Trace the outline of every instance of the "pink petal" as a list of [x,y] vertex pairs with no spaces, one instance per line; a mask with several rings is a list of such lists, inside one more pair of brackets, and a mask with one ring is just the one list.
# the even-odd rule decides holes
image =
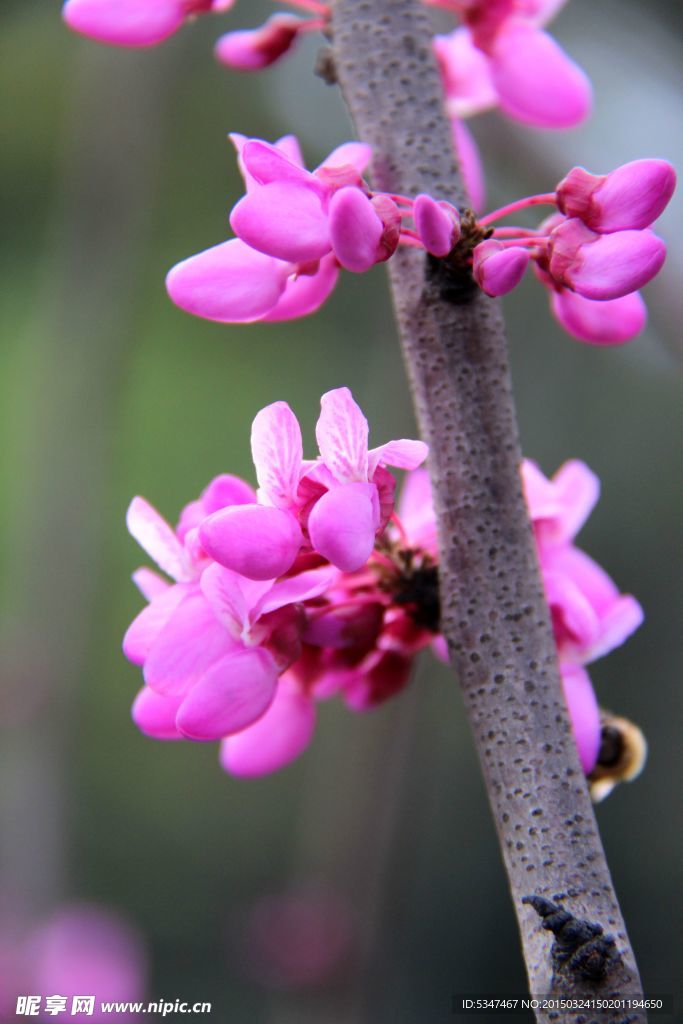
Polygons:
[[220,474],[209,483],[202,493],[200,500],[204,510],[204,514],[208,515],[224,507],[247,504],[254,502],[256,496],[252,487],[240,478],[231,474]]
[[347,142],[335,148],[317,169],[350,166],[355,168],[359,174],[363,173],[369,165],[372,158],[372,149],[370,145],[358,142]]
[[373,449],[368,452],[368,478],[372,479],[378,466],[389,466],[410,471],[415,469],[423,463],[429,455],[428,445],[420,440],[401,439],[392,441]]
[[666,247],[663,241],[650,230],[636,231],[621,231],[599,236],[596,241],[581,246],[574,262],[563,275],[563,282],[586,298],[596,300],[608,300],[622,297],[640,288],[657,274],[666,259]]
[[126,521],[129,532],[161,569],[175,580],[188,580],[191,576],[191,570],[185,550],[171,527],[150,504],[140,497],[135,497],[128,508]]
[[568,0],[516,0],[516,5],[515,9],[518,14],[534,24],[540,26],[547,24],[566,3]]
[[194,686],[212,664],[234,647],[236,642],[218,620],[202,592],[193,592],[187,596],[175,610],[154,642],[144,665],[144,677],[146,684],[164,696],[183,696]]
[[416,197],[413,206],[413,215],[418,235],[428,253],[437,257],[444,257],[449,253],[460,237],[460,219],[457,211],[453,207],[451,213],[429,195],[422,193]]
[[122,46],[141,47],[153,45],[162,41],[182,26],[185,17],[181,0],[111,0],[67,0],[62,11],[62,16],[69,27],[75,31],[102,42]]
[[367,421],[348,388],[339,388],[326,393],[321,397],[321,413],[316,426],[316,436],[322,460],[335,479],[341,483],[347,483],[353,481],[366,481],[368,477],[368,443],[369,429]]
[[133,664],[144,665],[152,647],[180,603],[188,593],[188,587],[182,584],[168,587],[162,592],[153,598],[150,602],[137,616],[128,628],[123,640],[123,653]]
[[375,211],[369,198],[358,187],[348,186],[338,189],[332,196],[329,206],[329,224],[330,240],[334,254],[341,265],[348,270],[361,273],[367,270],[378,261],[379,246],[383,231],[383,223]]
[[467,192],[470,198],[472,208],[477,212],[484,209],[486,198],[486,187],[483,167],[479,151],[474,138],[466,124],[458,119],[452,119],[451,123],[453,135],[454,146]]
[[312,174],[304,168],[299,160],[292,159],[288,143],[282,144],[282,140],[274,146],[256,138],[245,142],[241,150],[241,157],[248,172],[259,185],[266,185],[274,183],[284,183],[297,184],[314,190],[319,189],[319,184]]
[[268,322],[278,322],[301,317],[317,311],[330,295],[337,282],[340,267],[332,253],[320,260],[317,272],[313,274],[301,274],[288,278],[284,293],[273,308],[262,320]]
[[254,778],[274,772],[292,762],[304,751],[311,741],[315,725],[315,706],[285,674],[280,680],[275,698],[263,717],[245,730],[227,738],[221,743],[220,762],[225,771],[243,778]]
[[398,516],[407,534],[411,545],[422,547],[431,553],[435,552],[437,539],[436,530],[436,520],[433,504],[429,473],[423,469],[417,469],[407,474],[402,487],[398,510]]
[[270,66],[288,51],[297,38],[303,19],[287,14],[275,14],[268,19],[264,25],[256,29],[229,32],[218,39],[214,51],[219,63],[241,70],[258,70]]
[[602,615],[600,634],[598,638],[586,654],[586,662],[594,661],[620,646],[642,623],[644,619],[644,612],[638,601],[630,595],[620,595]]
[[249,193],[236,204],[230,216],[230,224],[241,240],[254,249],[275,258],[292,262],[303,262],[320,259],[330,251],[331,244],[327,217],[316,192],[306,184],[301,184],[288,181],[277,181],[263,186]]
[[509,293],[520,283],[529,264],[530,256],[528,249],[518,246],[506,246],[494,239],[489,239],[476,246],[473,253],[473,274],[475,281],[488,296],[502,296]]
[[592,90],[586,75],[566,54],[552,38],[544,32],[520,21],[512,20],[497,34],[492,52],[491,70],[494,85],[498,92],[502,111],[509,116],[524,123],[541,127],[568,128],[580,123],[589,115],[592,104]]
[[251,433],[251,449],[260,490],[260,498],[279,508],[289,508],[294,502],[302,470],[303,450],[301,433],[298,420],[286,402],[278,401],[260,410],[253,421]]
[[603,176],[592,175],[580,168],[573,168],[556,189],[559,208],[569,217],[579,216],[591,229],[600,232],[611,232],[623,230],[637,230],[649,227],[663,212],[672,196],[676,185],[675,169],[665,160],[642,159],[630,162]]
[[264,615],[289,604],[301,603],[323,594],[339,576],[338,571],[330,565],[316,569],[305,571],[275,583],[254,608],[251,616]]
[[579,460],[569,460],[560,467],[553,477],[553,484],[556,490],[561,509],[561,513],[555,526],[554,538],[558,541],[572,540],[581,529],[597,502],[600,494],[600,480],[585,463]]
[[205,519],[199,529],[201,544],[209,556],[227,568],[254,580],[270,580],[284,574],[292,565],[300,549],[303,539],[300,527],[295,517],[290,513],[274,507],[252,504],[222,509]]
[[291,271],[289,265],[256,251],[238,239],[232,239],[186,259],[171,269],[166,279],[167,291],[173,302],[186,312],[211,320],[228,323],[250,322],[260,319],[274,307],[284,290],[287,277]]
[[202,573],[201,588],[216,618],[234,638],[242,640],[248,633],[252,618],[251,613],[271,588],[271,581],[252,581],[214,562]]
[[445,88],[448,114],[453,118],[465,118],[495,107],[498,102],[498,96],[492,81],[488,57],[474,45],[469,28],[462,27],[446,35],[438,35],[434,37],[433,44]]
[[175,740],[183,738],[176,726],[176,716],[183,698],[174,698],[164,697],[147,687],[143,687],[136,697],[131,710],[131,714],[134,722],[140,731],[149,737],[161,740]]
[[590,773],[596,765],[600,745],[601,733],[600,713],[596,697],[588,674],[580,666],[561,664],[561,678],[565,700],[568,708],[572,729],[583,769],[586,774]]
[[131,577],[134,583],[142,595],[147,601],[151,601],[156,597],[170,588],[171,584],[154,571],[146,567],[142,567],[134,572]]
[[567,289],[551,292],[551,304],[552,312],[563,327],[578,340],[599,345],[621,344],[632,339],[644,328],[647,318],[647,308],[640,294],[636,291],[619,298],[605,301],[594,301]]
[[308,521],[308,528],[311,542],[316,551],[338,568],[346,572],[356,571],[365,565],[374,547],[376,531],[380,523],[377,490],[372,484],[357,482],[335,487],[316,502]]
[[272,658],[268,653],[258,648],[248,649],[243,648],[230,653],[213,664],[183,700],[176,721],[178,729],[186,738],[201,741],[212,741],[240,731],[255,722],[266,712],[274,697],[277,684],[277,675]]
[[583,593],[577,582],[561,571],[554,571],[547,563],[547,552],[541,551],[542,572],[547,602],[550,607],[558,652],[561,658],[572,662],[585,660],[585,653],[596,640],[599,632],[599,617],[587,595]]

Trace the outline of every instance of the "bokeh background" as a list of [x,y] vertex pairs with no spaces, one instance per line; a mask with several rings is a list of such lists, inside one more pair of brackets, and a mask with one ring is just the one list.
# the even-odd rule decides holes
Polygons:
[[[147,997],[213,1002],[213,1019],[241,1024],[350,1024],[448,1021],[453,992],[525,990],[517,936],[492,826],[457,688],[447,674],[425,659],[404,696],[366,716],[325,704],[312,749],[280,775],[247,783],[223,775],[213,746],[155,743],[138,735],[128,716],[140,675],[120,654],[120,639],[141,601],[128,578],[142,557],[125,531],[124,514],[131,495],[143,494],[170,519],[220,471],[251,476],[248,438],[254,412],[278,398],[293,405],[311,445],[320,393],[348,384],[371,421],[374,444],[415,429],[381,267],[364,276],[346,275],[322,313],[285,325],[226,327],[188,318],[167,301],[162,278],[172,263],[228,236],[227,211],[241,190],[227,131],[272,139],[294,131],[313,165],[351,133],[339,95],[310,74],[318,43],[311,39],[294,58],[254,78],[238,77],[212,62],[212,42],[228,25],[257,24],[269,13],[266,1],[241,5],[227,18],[203,19],[160,47],[146,52],[114,51],[74,37],[61,25],[57,0],[3,0],[0,16],[1,164],[0,415],[2,419],[0,528],[3,669],[0,696],[0,1004],[20,978],[17,957],[74,902],[106,909],[146,951]],[[603,497],[580,541],[646,609],[647,623],[628,643],[591,670],[602,703],[640,722],[650,741],[650,762],[641,780],[616,792],[598,811],[608,856],[648,990],[681,994],[676,902],[680,897],[681,528],[682,264],[679,197],[659,225],[671,243],[668,267],[646,291],[652,318],[644,335],[626,348],[599,351],[572,341],[553,323],[540,290],[531,279],[505,302],[524,449],[549,473],[570,456],[584,458],[603,479]],[[680,117],[683,53],[678,0],[573,0],[556,21],[553,32],[593,78],[598,102],[590,123],[567,134],[538,133],[487,114],[473,124],[488,169],[490,206],[551,186],[575,162],[601,172],[639,156],[661,156],[683,167]]]

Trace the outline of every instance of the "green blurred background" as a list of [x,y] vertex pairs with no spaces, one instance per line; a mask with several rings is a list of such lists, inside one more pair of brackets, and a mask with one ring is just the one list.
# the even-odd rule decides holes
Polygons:
[[[238,77],[212,62],[211,43],[228,25],[257,24],[269,13],[266,2],[238,5],[233,17],[202,19],[159,48],[139,53],[107,49],[70,35],[60,22],[58,2],[3,0],[0,23],[2,253],[0,354],[2,617],[0,914],[32,922],[67,900],[87,900],[118,909],[144,933],[150,952],[149,998],[211,1000],[217,1021],[281,1024],[448,1021],[454,992],[525,990],[517,935],[488,810],[456,685],[426,658],[407,694],[367,716],[325,704],[313,746],[299,762],[277,776],[247,783],[221,773],[213,746],[154,743],[137,734],[128,716],[140,675],[120,654],[120,637],[142,603],[128,576],[144,559],[124,530],[124,512],[133,494],[143,494],[171,520],[220,471],[252,476],[248,443],[251,418],[266,403],[285,398],[298,413],[311,450],[320,393],[347,384],[370,419],[374,444],[415,430],[381,267],[363,277],[346,274],[321,314],[286,325],[227,327],[191,319],[166,300],[163,274],[177,260],[228,237],[227,212],[241,188],[227,131],[269,138],[296,132],[312,165],[351,134],[341,100],[310,73],[317,43],[310,39],[294,58],[256,77]],[[505,303],[524,448],[549,474],[569,456],[584,458],[603,479],[603,497],[580,542],[646,608],[646,624],[627,645],[590,670],[602,703],[640,722],[650,741],[650,762],[641,780],[616,792],[598,811],[608,855],[648,991],[673,992],[680,977],[674,893],[680,893],[679,716],[681,709],[681,407],[682,403],[680,199],[659,225],[670,242],[670,263],[647,293],[652,318],[645,334],[628,347],[602,351],[571,341],[552,321],[540,289],[531,279]],[[487,115],[474,123],[489,174],[490,207],[550,186],[575,162],[600,173],[637,156],[661,156],[683,167],[680,119],[682,52],[679,3],[574,0],[556,21],[555,34],[595,81],[597,110],[586,127],[561,135],[534,132]],[[262,902],[288,894],[308,908],[289,934],[277,905]],[[309,945],[318,950],[321,969],[304,978],[288,962]],[[282,942],[259,939],[261,919]]]

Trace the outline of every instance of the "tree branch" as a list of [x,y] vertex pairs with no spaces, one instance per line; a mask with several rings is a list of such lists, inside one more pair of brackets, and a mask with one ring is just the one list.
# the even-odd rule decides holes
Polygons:
[[[571,732],[559,677],[556,651],[519,474],[521,457],[504,332],[498,305],[470,285],[468,271],[454,271],[414,250],[402,250],[389,261],[392,294],[420,427],[431,451],[430,464],[439,527],[442,625],[462,691],[480,757],[518,919],[532,994],[558,993],[573,997],[641,994],[640,981],[603,852],[590,799]],[[336,73],[360,139],[374,146],[373,185],[384,192],[414,195],[424,191],[463,208],[468,206],[452,150],[450,126],[442,110],[441,87],[431,50],[429,20],[418,0],[333,0],[333,48]],[[590,1021],[643,1020],[645,1016],[612,1011],[590,1015]],[[568,915],[561,919],[544,901],[560,901]],[[600,925],[608,939],[601,936],[587,925]],[[585,1012],[562,1020],[585,1021]]]

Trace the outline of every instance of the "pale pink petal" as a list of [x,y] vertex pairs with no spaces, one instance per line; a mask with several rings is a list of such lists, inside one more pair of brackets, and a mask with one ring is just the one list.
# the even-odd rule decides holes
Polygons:
[[436,543],[436,522],[429,473],[423,469],[418,469],[407,474],[402,488],[398,510],[398,515],[411,545],[424,548],[431,553],[435,553]]
[[144,665],[144,677],[146,684],[165,696],[183,696],[194,686],[212,664],[234,647],[236,642],[218,620],[202,592],[195,592],[187,596],[175,610],[153,644]]
[[579,340],[598,345],[608,345],[625,343],[633,338],[644,328],[647,318],[647,308],[640,294],[636,291],[620,298],[604,301],[591,300],[567,289],[551,292],[551,304],[552,312],[564,329]]
[[303,19],[287,14],[273,14],[264,25],[256,29],[229,32],[218,39],[214,52],[219,62],[227,66],[241,70],[259,70],[269,66],[290,50],[298,35]]
[[498,102],[498,96],[492,81],[488,57],[474,45],[469,28],[462,27],[446,35],[438,35],[434,37],[433,44],[445,88],[448,113],[451,117],[461,119],[495,107]]
[[311,741],[315,725],[315,706],[285,674],[280,680],[275,698],[265,714],[255,723],[243,731],[227,738],[221,743],[220,762],[223,768],[233,775],[244,778],[254,778],[274,772],[292,762],[304,751]]
[[260,490],[260,500],[281,508],[288,508],[293,504],[302,470],[303,450],[301,432],[298,421],[287,402],[278,401],[260,410],[253,421],[251,433],[251,450]]
[[114,0],[67,0],[62,11],[63,18],[71,29],[96,40],[110,44],[134,47],[149,46],[161,42],[182,26],[185,17],[181,0]]
[[294,158],[296,154],[291,153],[290,144],[280,142],[272,145],[261,140],[250,139],[243,143],[240,153],[242,160],[248,172],[260,186],[278,182],[285,182],[302,185],[314,189],[319,188],[319,184],[312,174],[303,167],[300,160]]
[[556,524],[555,536],[557,540],[572,540],[583,526],[597,502],[600,494],[600,481],[596,474],[592,472],[586,464],[579,460],[569,460],[560,467],[553,477],[553,481],[562,510],[560,519]]
[[384,230],[382,221],[375,211],[369,198],[358,187],[349,186],[338,189],[332,196],[329,206],[329,237],[334,254],[341,265],[346,269],[358,273],[366,271],[378,261],[380,241]]
[[314,506],[308,521],[310,539],[315,550],[342,571],[352,572],[364,567],[373,549],[376,531],[380,523],[377,490],[372,484],[357,482],[336,487],[324,495]]
[[162,696],[145,685],[140,691],[135,699],[131,711],[132,719],[140,731],[149,737],[161,740],[178,740],[183,738],[175,723],[177,713],[183,698],[171,698]]
[[267,322],[280,322],[305,316],[318,310],[330,295],[336,285],[339,273],[339,266],[333,254],[329,254],[320,261],[317,271],[313,274],[301,274],[288,278],[284,293],[269,313],[261,319]]
[[293,164],[301,168],[305,168],[303,156],[300,145],[296,136],[292,134],[288,134],[275,141],[275,148],[283,154]]
[[457,242],[460,236],[460,220],[458,212],[453,207],[449,210],[426,194],[422,193],[415,198],[413,206],[413,215],[418,235],[428,253],[438,258],[446,256]]
[[277,181],[251,191],[236,204],[230,216],[230,224],[240,239],[252,248],[275,258],[292,262],[319,260],[330,251],[331,243],[327,216],[315,191],[306,185],[288,181]]
[[242,648],[231,652],[213,664],[183,700],[176,719],[178,729],[186,738],[201,741],[213,741],[242,730],[256,721],[266,712],[274,697],[278,678],[272,658],[267,652],[257,648],[249,649]]
[[142,567],[133,573],[131,578],[142,595],[146,600],[151,601],[169,588],[171,584],[154,571],[146,567]]
[[467,125],[461,119],[452,119],[451,123],[453,135],[453,141],[463,180],[473,208],[476,213],[484,209],[486,198],[486,187],[483,166],[478,148],[474,138]]
[[602,615],[600,632],[596,641],[586,653],[586,662],[594,661],[620,646],[642,623],[644,619],[644,613],[642,607],[632,595],[620,595]]
[[544,32],[520,21],[512,20],[497,34],[491,55],[491,70],[494,85],[498,93],[502,112],[523,123],[550,128],[568,128],[580,123],[589,115],[592,104],[592,90],[586,75],[567,55],[552,38]]
[[323,162],[318,169],[348,166],[352,166],[361,174],[366,170],[372,158],[372,149],[370,145],[358,142],[347,142],[335,148]]
[[289,264],[258,252],[238,239],[231,239],[184,260],[171,269],[165,281],[169,296],[175,304],[188,313],[211,320],[228,323],[252,322],[261,318],[273,308],[284,291],[287,278],[291,271]]
[[348,388],[343,387],[328,392],[321,397],[321,413],[316,426],[316,436],[322,460],[338,482],[366,481],[368,477],[368,443],[369,429],[367,421]]
[[269,591],[252,610],[252,619],[256,614],[263,615],[289,604],[300,603],[323,594],[339,576],[338,570],[330,566],[325,566],[321,568],[305,571],[273,584]]
[[188,593],[187,585],[178,584],[170,587],[151,599],[149,604],[139,613],[128,628],[123,640],[123,651],[128,660],[137,665],[144,665],[152,647],[180,603]]
[[574,262],[564,273],[562,281],[586,298],[596,300],[607,300],[619,298],[640,288],[654,277],[662,267],[666,257],[666,247],[663,241],[650,230],[622,231],[599,235],[596,241],[581,246]]
[[368,478],[372,479],[378,466],[389,466],[410,471],[415,469],[425,461],[429,454],[429,449],[426,443],[419,440],[401,439],[392,441],[368,451]]
[[250,611],[270,588],[270,581],[253,582],[218,564],[214,563],[203,572],[201,579],[201,589],[216,618],[234,638],[241,638],[248,630],[250,622]]
[[553,571],[546,563],[545,552],[541,552],[541,560],[546,598],[550,608],[556,643],[560,658],[572,662],[585,660],[585,654],[595,642],[599,634],[600,623],[598,614],[588,597],[574,579],[560,571]]
[[251,504],[222,509],[205,519],[199,529],[201,544],[208,555],[224,566],[253,580],[269,580],[284,574],[292,565],[300,549],[303,539],[301,529],[295,517],[290,513],[281,509],[257,504]]
[[162,570],[177,581],[188,580],[191,576],[191,569],[184,549],[172,528],[146,500],[140,497],[135,497],[128,508],[126,521],[129,532],[140,545]]
[[600,744],[601,734],[600,711],[589,676],[581,666],[561,664],[561,678],[565,700],[568,708],[572,729],[583,769],[586,774],[590,773],[596,765]]

